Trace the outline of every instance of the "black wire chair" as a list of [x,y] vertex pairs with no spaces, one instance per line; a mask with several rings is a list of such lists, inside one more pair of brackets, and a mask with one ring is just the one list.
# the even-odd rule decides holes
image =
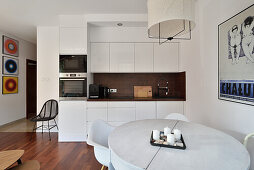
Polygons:
[[[43,129],[45,129],[49,131],[49,138],[51,142],[50,129],[55,128],[56,126],[58,131],[58,127],[56,122],[55,119],[58,114],[58,102],[55,100],[51,99],[51,100],[46,101],[43,106],[39,114],[36,116],[30,119],[33,122],[35,122],[33,129],[33,133],[36,129],[40,129],[41,128],[43,134]],[[54,120],[55,124],[56,125],[50,125],[49,122],[50,120]],[[42,125],[41,125],[37,127],[37,122],[42,122]],[[48,123],[48,125],[43,125],[44,121],[47,121]],[[32,135],[31,138],[32,140]]]

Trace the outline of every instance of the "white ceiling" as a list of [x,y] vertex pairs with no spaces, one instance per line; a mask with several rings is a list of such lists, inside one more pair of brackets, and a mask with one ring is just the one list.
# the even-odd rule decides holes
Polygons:
[[0,30],[16,36],[31,42],[36,42],[36,26],[43,25],[58,25],[58,15],[79,14],[131,14],[140,14],[147,13],[146,0],[0,0]]

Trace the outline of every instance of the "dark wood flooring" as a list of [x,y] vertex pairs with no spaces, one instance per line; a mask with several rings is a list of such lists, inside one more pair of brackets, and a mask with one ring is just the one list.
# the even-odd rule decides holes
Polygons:
[[31,141],[30,138],[31,132],[0,132],[0,151],[17,149],[21,149],[25,150],[25,152],[21,159],[23,162],[27,160],[37,160],[40,162],[41,170],[100,170],[101,166],[95,159],[93,151],[93,147],[89,146],[85,142],[73,143],[58,143],[58,133],[51,133],[52,140],[50,142],[48,137],[48,133],[40,134],[42,133],[33,133],[33,137]]

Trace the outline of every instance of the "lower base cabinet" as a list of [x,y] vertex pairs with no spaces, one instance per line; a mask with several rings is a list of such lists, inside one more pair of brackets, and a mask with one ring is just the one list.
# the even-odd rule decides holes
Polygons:
[[79,142],[86,141],[87,134],[86,127],[85,122],[86,124],[86,102],[84,101],[60,101],[59,104],[59,112],[58,121],[59,129],[58,138],[59,142]]
[[184,114],[184,102],[182,101],[142,101],[132,102],[126,101],[118,102],[120,101],[112,102],[104,102],[91,101],[87,102],[87,119],[86,126],[88,131],[93,121],[99,119],[103,120],[109,123],[110,125],[115,126],[119,126],[123,124],[131,121],[147,119],[164,119],[168,114],[173,113],[179,113]]
[[58,138],[59,142],[75,142],[86,141],[88,131],[93,121],[99,119],[103,120],[107,122],[113,126],[119,126],[123,124],[131,121],[147,119],[161,119],[165,118],[168,114],[173,113],[179,113],[184,114],[184,101],[145,101],[129,102],[125,101],[121,102],[112,102],[82,101],[59,101],[59,112],[58,121],[59,129]]
[[168,114],[173,113],[177,113],[184,114],[184,102],[174,101],[160,101],[158,102],[157,103],[157,111],[156,109],[157,115],[157,119],[164,119]]
[[136,120],[151,119],[156,119],[156,102],[152,102],[148,101],[149,102],[136,102]]

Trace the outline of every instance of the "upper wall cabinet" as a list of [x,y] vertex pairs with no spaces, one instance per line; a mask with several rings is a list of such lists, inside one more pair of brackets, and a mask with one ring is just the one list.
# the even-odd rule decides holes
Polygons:
[[110,43],[110,72],[134,72],[134,44],[132,43]]
[[178,62],[179,58],[178,49],[179,51],[178,45],[179,47],[178,43],[165,43],[161,45],[157,44],[159,43],[154,43],[154,72],[178,72]]
[[60,54],[87,54],[87,28],[85,27],[60,27]]
[[146,72],[178,72],[178,67],[179,56],[178,52],[179,48],[179,43],[165,43],[161,45],[157,43],[91,43],[91,71],[95,73],[98,72],[124,72],[128,73],[135,72],[139,73]]
[[109,48],[109,43],[91,43],[91,72],[109,72],[109,55],[110,57]]
[[153,44],[151,43],[135,43],[135,72],[153,72],[153,58],[154,60],[153,51]]

